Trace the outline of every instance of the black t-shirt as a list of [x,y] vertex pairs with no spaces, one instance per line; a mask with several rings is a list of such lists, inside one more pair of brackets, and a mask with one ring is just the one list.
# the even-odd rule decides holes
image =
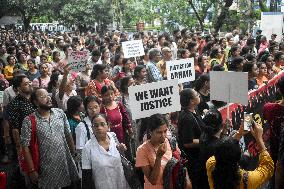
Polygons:
[[210,101],[210,95],[206,96],[201,94],[202,93],[198,93],[200,94],[200,102],[197,108],[197,110],[200,115],[203,114],[203,110],[207,109],[208,111],[209,109],[209,105],[206,103]]
[[188,144],[193,142],[193,139],[199,139],[201,134],[201,129],[203,125],[203,122],[201,117],[197,114],[191,112],[187,110],[182,110],[179,115],[178,126],[178,141],[180,149],[184,151],[191,162],[192,161],[198,161],[199,155],[199,147],[193,148],[186,148],[185,149],[184,144]]
[[214,155],[216,146],[219,140],[219,139],[213,136],[209,138],[203,133],[201,136],[200,141],[200,156],[199,161],[200,159],[200,164],[199,168],[200,168],[197,172],[198,183],[199,183],[198,187],[204,189],[209,189],[209,185],[207,175],[206,165],[206,161],[212,156]]

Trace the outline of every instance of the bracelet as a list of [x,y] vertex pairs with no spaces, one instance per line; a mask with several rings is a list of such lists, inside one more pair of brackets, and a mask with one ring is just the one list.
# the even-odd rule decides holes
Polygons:
[[35,169],[31,169],[28,173],[30,174],[31,173],[37,171]]
[[260,154],[263,152],[267,151],[267,148],[262,149],[259,153]]

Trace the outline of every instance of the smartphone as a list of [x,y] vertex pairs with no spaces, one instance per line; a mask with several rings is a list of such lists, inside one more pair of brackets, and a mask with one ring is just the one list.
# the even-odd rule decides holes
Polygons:
[[250,131],[251,126],[252,128],[253,122],[253,114],[252,113],[248,113],[244,112],[244,130],[246,131]]

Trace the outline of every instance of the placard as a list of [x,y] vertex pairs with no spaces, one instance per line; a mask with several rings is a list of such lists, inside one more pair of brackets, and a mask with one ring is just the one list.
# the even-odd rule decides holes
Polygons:
[[215,71],[211,71],[210,74],[210,100],[214,100],[227,102],[232,103],[239,103],[245,105],[249,104],[248,103],[248,73],[244,72],[235,72]]
[[142,40],[131,40],[133,41],[128,41],[122,42],[122,47],[124,55],[124,58],[129,58],[134,57],[146,55],[145,54],[143,45]]
[[1,91],[0,92],[0,104],[3,104],[3,93],[5,92]]
[[194,60],[195,59],[191,58],[189,59],[185,59],[170,61],[166,62],[167,75],[167,79],[169,80],[174,79],[178,79],[178,83],[182,83],[190,81],[194,81],[195,79]]
[[178,80],[166,80],[162,81],[140,85],[132,86],[128,88],[129,94],[130,107],[132,114],[133,120],[148,117],[152,115],[157,113],[164,114],[172,112],[180,111],[181,107],[180,104],[180,100],[178,84]]
[[87,70],[86,69],[86,66],[88,62],[89,56],[89,52],[85,50],[86,51],[73,51],[69,52],[68,59],[68,65],[70,65],[71,70],[78,72]]

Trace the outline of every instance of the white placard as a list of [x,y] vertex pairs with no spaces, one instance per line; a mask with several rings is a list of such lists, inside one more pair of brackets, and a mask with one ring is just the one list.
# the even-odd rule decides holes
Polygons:
[[216,71],[211,71],[210,74],[210,100],[214,100],[227,102],[232,103],[239,103],[245,105],[249,104],[248,103],[248,73],[244,72],[236,72]]
[[177,60],[166,62],[167,75],[167,79],[169,80],[174,79],[178,79],[178,83],[182,83],[190,81],[194,81],[195,79],[194,60],[195,59],[191,58],[189,59],[185,59]]
[[126,58],[128,58],[141,56],[145,55],[144,49],[143,45],[142,40],[135,40],[131,41],[128,41],[122,42],[122,47],[125,59]]
[[0,104],[3,104],[3,91],[0,91]]
[[89,52],[87,51],[70,51],[68,57],[68,65],[70,65],[71,70],[78,72],[87,70],[86,69],[86,66],[88,62],[89,56]]
[[180,100],[178,84],[178,80],[166,80],[162,81],[129,87],[128,91],[129,91],[130,108],[132,113],[132,120],[148,117],[154,114],[159,113],[163,114],[173,112],[180,111],[181,107],[180,104]]
[[267,40],[270,40],[272,34],[277,34],[276,40],[277,42],[281,42],[283,30],[284,25],[283,24],[283,13],[279,12],[262,12],[261,15],[261,20],[260,27],[262,31],[262,33],[261,34],[267,37]]

